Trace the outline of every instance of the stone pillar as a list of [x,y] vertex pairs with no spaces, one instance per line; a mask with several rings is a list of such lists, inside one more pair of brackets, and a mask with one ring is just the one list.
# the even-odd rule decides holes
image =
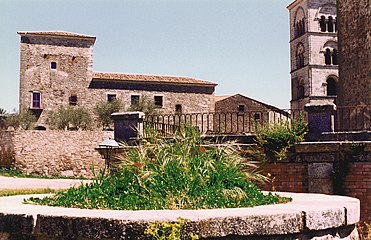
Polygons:
[[305,110],[308,114],[308,122],[309,132],[306,136],[306,141],[316,141],[320,140],[321,134],[325,132],[334,132],[334,123],[336,108],[335,104],[310,104],[310,103],[305,105]]
[[139,138],[139,137],[143,135],[143,121],[146,115],[142,112],[123,112],[121,113],[114,113],[111,115],[113,120],[114,120],[114,137],[116,141],[124,141],[129,144],[133,144],[136,143]]
[[308,163],[308,193],[312,193],[333,194],[333,188],[334,190],[333,182],[333,178],[334,168],[333,163],[330,163],[327,162],[323,163]]

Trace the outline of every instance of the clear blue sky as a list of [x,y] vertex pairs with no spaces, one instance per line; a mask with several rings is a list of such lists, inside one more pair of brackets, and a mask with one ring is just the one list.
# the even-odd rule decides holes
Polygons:
[[19,46],[20,38],[15,32],[20,31],[46,31],[59,30],[94,35],[97,39],[94,49],[94,71],[190,76],[218,83],[215,95],[225,95],[239,93],[281,108],[288,108],[290,99],[289,36],[288,12],[286,8],[293,0],[0,0],[0,107],[10,112],[18,108],[19,78]]

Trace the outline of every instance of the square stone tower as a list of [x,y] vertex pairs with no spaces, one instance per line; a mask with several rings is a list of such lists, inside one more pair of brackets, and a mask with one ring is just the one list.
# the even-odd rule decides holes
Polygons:
[[337,93],[338,73],[337,17],[336,0],[296,0],[287,7],[290,15],[290,46],[291,68],[291,109],[303,111],[305,104],[315,102],[322,104],[335,103]]
[[370,0],[338,0],[339,22],[339,38],[340,66],[339,73],[340,80],[338,102],[338,131],[371,131],[371,4]]
[[88,88],[92,78],[93,56],[93,47],[96,37],[66,32],[17,32],[21,36],[20,51],[20,107],[19,105],[20,112],[30,110],[39,118],[38,123],[40,128],[44,128],[47,117],[49,111],[54,110],[59,106],[66,105],[76,105],[80,102],[83,106],[89,99]]

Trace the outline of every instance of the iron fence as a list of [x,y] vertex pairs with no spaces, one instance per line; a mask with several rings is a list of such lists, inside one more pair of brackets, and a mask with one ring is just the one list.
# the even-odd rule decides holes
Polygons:
[[337,113],[335,116],[335,129],[338,131],[370,131],[371,129],[371,107],[368,105],[363,105],[361,106],[339,107],[337,107]]
[[157,132],[165,135],[173,133],[182,126],[193,126],[198,128],[202,134],[236,134],[255,133],[258,126],[265,126],[282,121],[290,121],[293,115],[294,117],[303,116],[299,111],[285,110],[281,110],[280,112],[274,111],[225,112],[203,113],[174,114],[156,115],[147,115],[144,122],[145,128],[149,128],[153,129]]

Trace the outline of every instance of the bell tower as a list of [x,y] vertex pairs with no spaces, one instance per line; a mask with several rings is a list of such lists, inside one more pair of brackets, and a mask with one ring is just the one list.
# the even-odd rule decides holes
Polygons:
[[337,31],[337,21],[336,0],[296,0],[287,7],[289,11],[290,19],[290,33],[291,85],[291,109],[296,110],[303,110],[305,105],[311,102],[332,103],[336,103],[338,76],[338,54]]

